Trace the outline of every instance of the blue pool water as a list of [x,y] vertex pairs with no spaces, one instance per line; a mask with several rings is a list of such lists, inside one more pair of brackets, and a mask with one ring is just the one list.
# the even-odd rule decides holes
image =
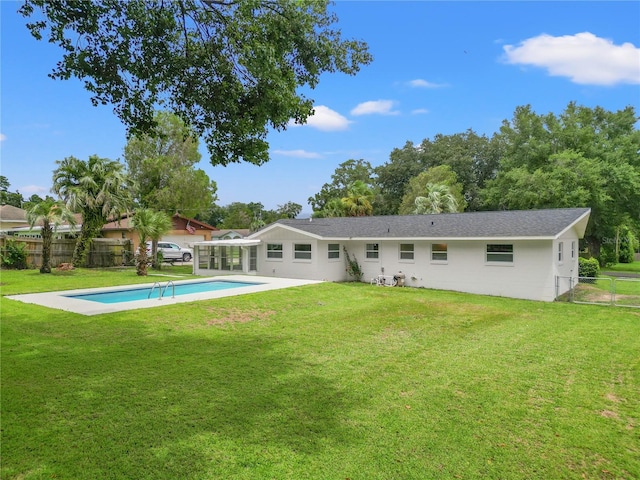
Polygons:
[[[66,297],[108,304],[118,303],[148,299],[152,287],[146,286],[142,288],[131,288],[114,291],[83,294],[64,295]],[[260,283],[229,281],[213,280],[183,284],[175,283],[175,296],[181,295],[206,292],[251,286],[260,285]],[[160,287],[163,293],[163,298],[170,298],[174,293],[172,286],[166,287],[167,283],[162,282]],[[150,299],[158,299],[160,292],[157,285],[151,295]]]

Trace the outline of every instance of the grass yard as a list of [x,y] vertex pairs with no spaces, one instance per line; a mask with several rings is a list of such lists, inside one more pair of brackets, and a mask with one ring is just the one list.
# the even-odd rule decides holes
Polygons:
[[[640,310],[598,306],[531,302],[411,288],[383,288],[362,284],[329,283],[179,305],[88,317],[2,299],[1,309],[2,453],[1,479],[352,479],[636,479],[640,477]],[[64,275],[42,275],[29,272],[2,272],[2,295],[139,282],[131,271],[77,271]]]
[[632,263],[620,263],[612,266],[604,267],[603,268],[604,271],[623,272],[640,274],[640,261],[636,261]]

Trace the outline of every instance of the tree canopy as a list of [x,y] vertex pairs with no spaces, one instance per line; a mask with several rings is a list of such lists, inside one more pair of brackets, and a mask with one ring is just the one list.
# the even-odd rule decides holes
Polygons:
[[18,208],[22,208],[24,200],[23,196],[19,191],[13,192],[9,192],[10,183],[6,176],[0,176],[0,205],[10,205]]
[[[431,168],[410,179],[406,188],[398,213],[402,215],[417,213],[440,213],[444,211],[451,212],[464,211],[466,204],[462,191],[462,186],[457,180],[457,176],[447,164]],[[421,208],[416,212],[417,206],[416,199],[421,197],[429,200],[427,202],[421,201]]]
[[68,79],[73,76],[83,80],[94,104],[112,105],[116,114],[132,134],[151,133],[155,126],[154,112],[159,106],[178,115],[204,139],[214,165],[242,161],[261,164],[268,160],[268,145],[265,139],[269,128],[284,129],[291,119],[302,124],[313,111],[313,101],[299,92],[302,86],[315,87],[324,72],[358,73],[360,66],[371,63],[372,57],[363,41],[344,39],[340,30],[335,28],[338,18],[329,9],[329,2],[322,0],[177,0],[162,2],[142,0],[105,0],[101,2],[52,2],[48,0],[26,0],[19,10],[22,15],[34,19],[27,25],[35,39],[44,39],[63,48],[63,56],[50,75],[53,79]]
[[198,140],[193,131],[176,115],[166,112],[157,112],[155,118],[158,125],[157,135],[153,136],[142,134],[131,136],[123,151],[137,202],[141,207],[164,211],[170,215],[179,212],[187,217],[193,217],[207,212],[215,198],[217,186],[204,171],[194,167],[202,158],[198,150]]
[[594,255],[598,256],[603,238],[614,237],[618,226],[630,223],[638,228],[640,220],[640,132],[636,129],[637,115],[632,107],[614,112],[597,107],[590,108],[570,103],[561,114],[536,114],[530,106],[517,107],[512,121],[504,121],[499,134],[504,150],[495,179],[488,182],[483,194],[485,208],[500,209],[518,209],[576,207],[584,206],[593,209],[585,237]]
[[[357,160],[349,159],[338,166],[331,177],[331,183],[326,183],[322,186],[321,191],[312,197],[309,197],[308,201],[315,212],[320,212],[333,200],[347,197],[349,192],[349,188],[357,181],[363,182],[371,191],[375,183],[374,176],[374,170],[369,162],[362,159]],[[329,217],[334,215],[325,215]]]
[[580,106],[572,102],[560,113],[536,114],[530,105],[517,107],[511,120],[504,120],[499,131],[489,137],[470,131],[449,135],[438,134],[430,139],[424,139],[419,145],[409,142],[391,152],[388,161],[372,170],[366,160],[349,160],[337,168],[332,183],[325,184],[320,192],[309,199],[316,216],[340,216],[345,214],[342,203],[336,198],[344,198],[348,184],[344,178],[364,180],[375,193],[372,211],[380,216],[430,211],[429,196],[446,198],[445,192],[438,193],[434,187],[444,183],[458,204],[459,211],[580,207],[590,207],[592,211],[585,238],[592,254],[599,257],[601,244],[609,245],[627,228],[640,234],[640,132],[637,127],[639,118],[632,106],[616,111]]

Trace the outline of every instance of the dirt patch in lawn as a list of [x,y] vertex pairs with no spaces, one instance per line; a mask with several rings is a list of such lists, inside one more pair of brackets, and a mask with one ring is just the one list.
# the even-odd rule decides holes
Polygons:
[[268,319],[274,315],[275,311],[231,309],[219,310],[216,309],[214,318],[207,320],[206,324],[210,326],[234,323],[246,323],[251,321]]

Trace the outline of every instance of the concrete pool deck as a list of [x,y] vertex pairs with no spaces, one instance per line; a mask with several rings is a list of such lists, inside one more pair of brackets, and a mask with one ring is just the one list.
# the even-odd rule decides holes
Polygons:
[[[160,301],[156,295],[150,299],[108,304],[68,297],[70,295],[97,293],[133,289],[147,288],[151,289],[155,282],[109,287],[80,289],[30,294],[12,295],[4,298],[66,311],[89,316],[144,308],[158,307],[202,300],[206,300],[268,291],[312,284],[322,283],[321,281],[242,275],[224,275],[213,277],[205,277],[189,280],[176,280],[175,284],[184,284],[215,280],[256,283],[256,285],[206,292],[180,295],[172,298],[169,290]],[[158,282],[163,288],[170,279],[164,279]]]

